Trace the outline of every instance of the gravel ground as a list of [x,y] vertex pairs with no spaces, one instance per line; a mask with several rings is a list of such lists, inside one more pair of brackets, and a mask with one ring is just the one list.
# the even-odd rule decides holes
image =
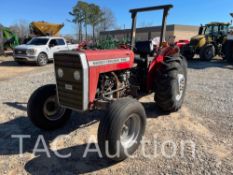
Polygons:
[[[170,114],[161,113],[151,102],[153,98],[152,95],[142,98],[141,102],[145,105],[148,116],[148,121],[145,136],[146,144],[135,153],[134,158],[130,158],[120,163],[116,164],[111,163],[99,158],[96,153],[89,153],[85,159],[82,156],[89,140],[90,135],[95,136],[91,143],[95,143],[99,119],[104,115],[100,112],[95,112],[82,114],[74,113],[69,123],[62,129],[52,132],[44,132],[34,127],[28,119],[26,112],[27,101],[30,95],[34,90],[42,85],[54,82],[53,71],[52,65],[50,65],[40,71],[36,70],[23,74],[19,76],[0,81],[0,137],[0,174],[59,174],[63,175],[80,174],[152,174],[185,174],[233,174],[233,80],[232,75],[233,67],[219,61],[209,62],[194,61],[189,63],[189,77],[187,93],[183,107],[179,112]],[[49,147],[49,157],[44,153],[32,153],[37,142],[38,136],[43,136],[45,140],[45,146]],[[23,153],[19,155],[19,140],[11,136],[20,134],[27,135],[31,135],[30,139],[24,139],[23,146]],[[62,154],[72,153],[71,157],[65,159],[57,158],[55,150]],[[147,156],[142,156],[145,151]],[[40,142],[40,149],[43,143]]]

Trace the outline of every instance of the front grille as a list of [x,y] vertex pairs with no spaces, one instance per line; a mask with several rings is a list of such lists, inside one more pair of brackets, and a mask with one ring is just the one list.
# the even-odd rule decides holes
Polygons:
[[[80,55],[76,52],[63,52],[61,53],[56,53],[54,56],[55,72],[56,76],[57,88],[58,96],[60,105],[65,106],[65,107],[77,110],[82,110],[83,108],[83,90],[84,92],[83,85],[83,70]],[[74,79],[74,73],[75,71],[79,71],[81,76],[80,80],[78,81]],[[64,74],[62,78],[58,78],[58,68],[62,69]]]
[[14,53],[15,51],[15,54],[26,55],[26,49],[15,49]]

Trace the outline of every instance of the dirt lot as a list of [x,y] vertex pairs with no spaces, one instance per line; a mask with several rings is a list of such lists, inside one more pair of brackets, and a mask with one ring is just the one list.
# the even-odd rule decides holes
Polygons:
[[[103,117],[103,112],[94,112],[87,114],[74,113],[71,120],[63,129],[53,132],[44,132],[34,127],[28,119],[26,112],[27,101],[31,93],[41,85],[54,82],[52,65],[42,68],[26,66],[20,67],[11,62],[10,58],[0,58],[0,136],[0,174],[8,174],[12,175],[19,174],[59,174],[63,175],[80,174],[148,174],[154,175],[155,174],[217,174],[233,174],[233,71],[233,67],[226,64],[220,61],[215,61],[211,62],[193,61],[189,63],[189,77],[187,93],[183,108],[178,113],[167,114],[161,113],[151,101],[154,101],[152,95],[145,97],[141,100],[145,106],[148,116],[148,121],[145,136],[146,143],[145,152],[149,155],[153,155],[152,158],[142,156],[142,147],[134,154],[135,158],[128,159],[123,162],[116,164],[111,163],[99,158],[96,153],[91,153],[85,158],[82,156],[86,148],[88,140],[90,135],[96,136],[99,118]],[[50,159],[45,153],[39,153],[33,154],[33,148],[35,147],[38,137],[42,135],[45,139],[46,144],[49,148]],[[19,155],[19,140],[11,136],[20,134],[27,135],[31,135],[30,139],[24,139],[23,146],[23,154]],[[57,158],[55,150],[62,154],[72,153],[71,157],[65,159]],[[182,148],[182,142],[194,143],[194,147],[187,144]],[[168,153],[175,152],[173,156]]]
[[39,69],[31,64],[29,65],[20,66],[15,62],[14,62],[12,57],[10,56],[6,57],[0,56],[0,81],[3,80],[5,80],[16,76],[20,74],[20,75],[23,74],[30,72],[37,69],[37,70]]

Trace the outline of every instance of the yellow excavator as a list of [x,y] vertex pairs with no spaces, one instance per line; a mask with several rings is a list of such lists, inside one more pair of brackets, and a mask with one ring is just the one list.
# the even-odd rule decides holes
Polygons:
[[30,25],[30,31],[33,35],[38,36],[58,36],[60,31],[64,26],[64,24],[54,24],[42,21],[38,21],[40,22],[32,22]]

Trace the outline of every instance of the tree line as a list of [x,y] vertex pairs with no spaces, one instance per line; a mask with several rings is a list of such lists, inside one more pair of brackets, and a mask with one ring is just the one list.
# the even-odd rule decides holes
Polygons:
[[[106,8],[102,8],[99,6],[95,4],[82,1],[77,1],[76,5],[75,5],[69,13],[72,17],[72,19],[68,21],[74,23],[77,27],[78,31],[77,32],[77,40],[80,42],[84,40],[92,39],[94,41],[96,40],[100,31],[107,31],[105,30],[116,28],[116,22],[115,17],[111,9]],[[20,20],[15,23],[10,26],[9,25],[10,30],[16,34],[20,40],[22,42],[26,37],[27,39],[30,35],[29,22],[25,20]],[[76,40],[71,33],[70,35],[66,35],[63,37],[68,38],[70,39],[68,40]]]
[[82,1],[78,1],[77,3],[69,14],[74,18],[70,21],[76,24],[78,29],[78,39],[79,41],[83,41],[85,35],[85,39],[87,40],[89,35],[89,27],[91,27],[92,39],[94,42],[96,39],[96,35],[101,31],[105,31],[107,30],[115,27],[115,18],[111,10],[107,8],[102,8],[99,6],[95,4]]

